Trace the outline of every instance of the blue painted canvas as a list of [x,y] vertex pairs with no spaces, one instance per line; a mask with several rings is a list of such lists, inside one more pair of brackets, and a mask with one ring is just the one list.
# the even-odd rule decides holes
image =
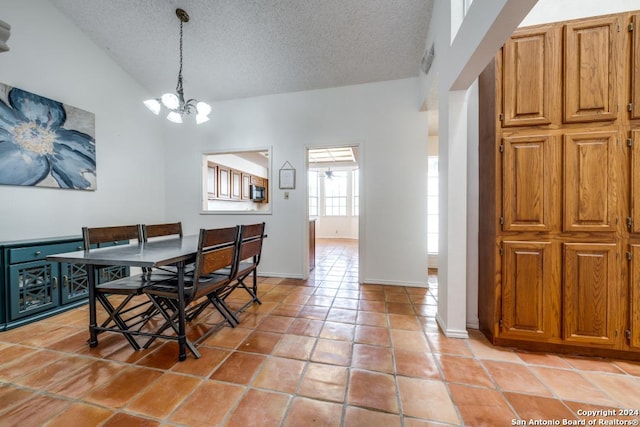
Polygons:
[[95,131],[95,114],[13,87],[0,84],[0,184],[7,185],[35,186],[68,189],[95,190],[96,186]]

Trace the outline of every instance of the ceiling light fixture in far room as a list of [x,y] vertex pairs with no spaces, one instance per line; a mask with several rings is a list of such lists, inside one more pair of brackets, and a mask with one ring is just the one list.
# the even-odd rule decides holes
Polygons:
[[331,180],[333,177],[333,173],[330,168],[326,171],[325,172],[325,178]]
[[180,21],[180,64],[176,89],[176,94],[172,93],[165,93],[160,98],[150,99],[144,101],[145,106],[154,114],[159,115],[163,106],[169,111],[166,117],[168,120],[177,123],[183,123],[183,117],[195,113],[195,119],[197,124],[203,123],[209,120],[208,116],[211,111],[211,106],[206,103],[192,99],[185,101],[183,89],[183,80],[182,76],[183,62],[183,24],[189,21],[189,15],[183,9],[177,8],[176,14]]

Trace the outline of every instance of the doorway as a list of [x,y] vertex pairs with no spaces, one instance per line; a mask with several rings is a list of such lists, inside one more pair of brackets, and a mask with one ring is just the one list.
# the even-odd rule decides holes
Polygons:
[[309,227],[309,275],[317,280],[336,280],[342,275],[349,275],[351,280],[362,283],[362,278],[359,261],[361,257],[361,235],[362,179],[361,175],[360,144],[348,144],[344,145],[307,147],[307,187]]

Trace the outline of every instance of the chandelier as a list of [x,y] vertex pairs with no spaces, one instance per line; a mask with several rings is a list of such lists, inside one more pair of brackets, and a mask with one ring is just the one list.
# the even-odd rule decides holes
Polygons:
[[182,76],[183,62],[183,23],[189,22],[189,15],[183,9],[177,8],[176,14],[180,21],[180,64],[176,89],[176,94],[172,93],[165,93],[159,98],[149,99],[144,101],[145,106],[155,115],[159,115],[163,106],[168,112],[166,118],[170,121],[177,123],[183,123],[183,117],[190,115],[195,113],[195,120],[198,125],[209,120],[208,116],[211,111],[211,107],[207,103],[191,99],[185,101],[183,89],[183,80]]

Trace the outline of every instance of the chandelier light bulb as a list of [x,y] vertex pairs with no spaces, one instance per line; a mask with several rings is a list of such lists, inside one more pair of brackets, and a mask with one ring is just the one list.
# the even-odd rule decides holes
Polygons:
[[178,98],[175,94],[171,93],[166,93],[161,96],[161,98],[162,104],[167,108],[171,110],[177,110],[180,106],[180,102]]
[[206,122],[210,120],[208,116],[207,115],[197,114],[196,117],[196,124],[200,124]]
[[176,123],[183,123],[182,116],[182,115],[176,112],[172,111],[170,111],[166,118],[170,121]]
[[204,102],[199,102],[196,104],[196,108],[198,115],[208,116],[211,111],[211,106],[208,104]]
[[149,99],[144,101],[144,105],[155,115],[159,115],[161,108],[161,103],[156,99]]

